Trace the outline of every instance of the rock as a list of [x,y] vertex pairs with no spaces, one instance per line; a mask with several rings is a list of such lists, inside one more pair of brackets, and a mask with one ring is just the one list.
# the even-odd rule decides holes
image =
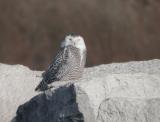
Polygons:
[[15,122],[159,122],[160,120],[160,60],[151,60],[149,61],[134,62],[122,63],[117,63],[97,66],[92,68],[86,68],[83,78],[77,81],[61,82],[56,82],[51,85],[55,86],[52,89],[42,93],[35,92],[34,89],[39,82],[41,78],[41,71],[32,71],[27,68],[23,66],[17,65],[12,66],[8,65],[0,64],[0,83],[1,81],[0,88],[1,92],[0,93],[0,108],[1,121],[6,122],[10,121]]
[[41,72],[37,71],[32,71],[26,67],[21,65],[10,65],[0,64],[0,119],[1,117],[0,121],[3,122],[9,122],[15,115],[16,117],[16,110],[20,104],[22,104],[33,97],[34,96],[38,94],[35,91],[34,93],[34,89],[38,83],[39,79],[40,81],[40,77],[39,77]]

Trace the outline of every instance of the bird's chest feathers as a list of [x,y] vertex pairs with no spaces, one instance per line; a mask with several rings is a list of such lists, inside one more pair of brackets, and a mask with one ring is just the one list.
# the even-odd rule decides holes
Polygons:
[[68,55],[71,59],[77,61],[74,63],[79,63],[79,65],[81,65],[83,60],[83,53],[85,53],[81,50],[76,48],[72,48],[68,50]]

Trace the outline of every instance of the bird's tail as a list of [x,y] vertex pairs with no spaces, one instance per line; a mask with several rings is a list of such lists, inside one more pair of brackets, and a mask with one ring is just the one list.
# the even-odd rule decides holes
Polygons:
[[42,80],[39,85],[35,88],[35,91],[44,91],[48,89],[48,86],[46,82]]

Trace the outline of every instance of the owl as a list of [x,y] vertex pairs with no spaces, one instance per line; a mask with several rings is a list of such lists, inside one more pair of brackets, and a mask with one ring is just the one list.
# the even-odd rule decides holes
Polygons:
[[63,81],[76,80],[82,77],[82,76],[86,61],[86,57],[87,51],[85,43],[83,37],[79,36],[81,35],[70,34],[70,35],[65,36],[64,40],[61,43],[60,48],[57,54],[54,59],[44,73],[42,73],[42,78],[43,78],[39,85],[37,86],[35,90],[38,91],[45,91],[47,88],[48,90],[48,85],[55,81]]

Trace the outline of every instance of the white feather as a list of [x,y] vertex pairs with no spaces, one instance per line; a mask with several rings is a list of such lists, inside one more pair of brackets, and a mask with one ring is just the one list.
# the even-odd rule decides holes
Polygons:
[[86,51],[86,46],[84,40],[80,35],[78,38],[77,36],[77,40],[78,40],[75,46],[77,48],[80,50],[80,56],[81,58],[80,65],[83,59],[85,49]]
[[61,47],[63,48],[69,46],[70,45],[75,47],[79,49],[80,51],[81,61],[81,63],[83,59],[84,51],[86,51],[86,47],[83,37],[79,36],[75,36],[70,35],[66,36],[64,41],[61,43]]

